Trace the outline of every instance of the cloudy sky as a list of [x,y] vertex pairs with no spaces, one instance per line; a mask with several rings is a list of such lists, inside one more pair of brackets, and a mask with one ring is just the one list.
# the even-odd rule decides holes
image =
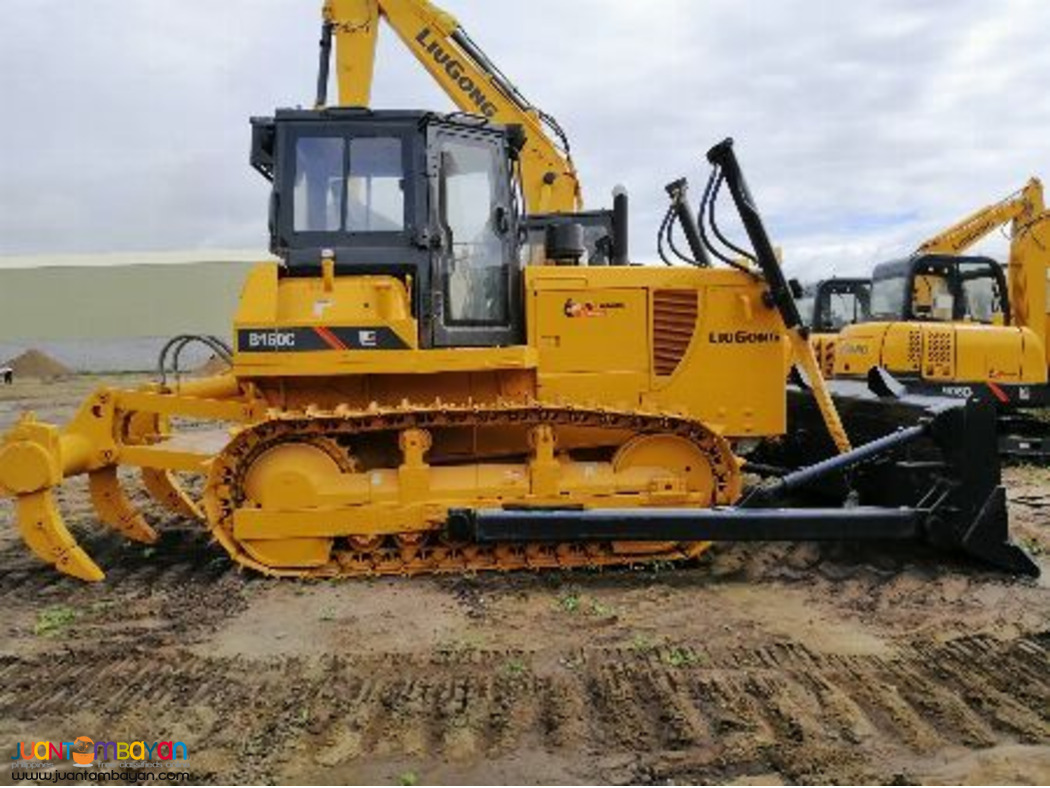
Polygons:
[[[614,185],[624,182],[632,193],[634,258],[655,257],[655,233],[666,203],[661,186],[679,175],[688,175],[698,191],[707,174],[702,157],[710,143],[733,135],[756,197],[793,273],[807,277],[862,272],[879,259],[908,251],[927,234],[1020,187],[1032,173],[1050,177],[1049,4],[1046,0],[872,0],[851,3],[814,0],[531,0],[527,3],[441,0],[533,101],[557,117],[571,135],[589,206],[605,204]],[[0,30],[0,184],[0,255],[265,247],[266,183],[248,167],[249,116],[312,101],[321,0],[3,0],[4,23]],[[373,99],[377,107],[453,108],[388,31],[384,32]]]

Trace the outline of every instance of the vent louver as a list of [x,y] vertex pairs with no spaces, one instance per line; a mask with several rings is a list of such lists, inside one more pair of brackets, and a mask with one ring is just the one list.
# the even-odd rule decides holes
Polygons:
[[688,349],[695,331],[698,313],[698,292],[694,290],[656,290],[653,296],[653,366],[655,375],[665,377],[674,373]]

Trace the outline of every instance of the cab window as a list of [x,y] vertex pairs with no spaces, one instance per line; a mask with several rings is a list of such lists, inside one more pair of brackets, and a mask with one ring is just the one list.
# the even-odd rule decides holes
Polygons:
[[904,311],[906,282],[907,277],[902,275],[889,277],[875,280],[872,285],[870,310],[872,318],[879,320],[901,320]]
[[294,231],[299,232],[347,232],[351,233],[400,232],[405,228],[405,204],[402,156],[402,139],[395,137],[364,137],[356,138],[303,136],[296,140],[294,195]]
[[964,320],[989,324],[1000,322],[1005,319],[1006,294],[1002,293],[998,282],[987,262],[975,263],[959,262],[959,274],[961,282],[963,314]]
[[505,258],[505,246],[498,223],[500,171],[499,148],[489,141],[455,137],[441,137],[439,145],[439,208],[442,227],[450,254],[445,272],[446,320],[450,324],[505,325],[509,322],[509,262]]
[[848,289],[829,291],[826,303],[822,305],[819,328],[836,332],[848,325],[864,322],[868,319],[868,294],[866,290],[863,294],[855,290]]
[[340,137],[301,137],[296,142],[294,200],[294,228],[296,232],[332,232],[340,230],[344,188],[345,141]]
[[917,318],[941,322],[949,322],[954,319],[955,309],[955,299],[950,280],[946,274],[939,271],[931,271],[915,276],[913,284],[912,303],[912,312]]
[[404,181],[402,163],[402,143],[399,138],[358,138],[351,140],[350,145],[346,222],[345,229],[351,232],[399,232],[404,229]]

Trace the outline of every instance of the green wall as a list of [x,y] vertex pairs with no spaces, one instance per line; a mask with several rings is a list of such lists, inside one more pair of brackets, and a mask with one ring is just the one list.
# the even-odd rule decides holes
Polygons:
[[0,343],[21,343],[28,340],[82,340],[169,336],[185,332],[229,335],[231,322],[242,284],[252,264],[239,262],[213,262],[184,264],[0,269]]

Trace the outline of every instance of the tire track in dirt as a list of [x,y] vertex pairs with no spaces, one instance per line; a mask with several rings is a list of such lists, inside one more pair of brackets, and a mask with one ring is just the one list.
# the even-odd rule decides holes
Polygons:
[[906,648],[896,657],[818,655],[794,644],[714,654],[692,647],[688,661],[671,658],[688,650],[684,645],[671,650],[589,649],[565,658],[560,667],[539,669],[529,653],[497,651],[407,656],[275,660],[213,659],[192,654],[108,645],[33,658],[0,657],[0,716],[42,729],[65,722],[72,713],[97,717],[100,735],[148,720],[151,731],[128,731],[129,735],[164,737],[187,719],[220,720],[187,733],[191,751],[225,751],[243,778],[280,778],[285,763],[308,761],[316,768],[349,765],[374,757],[469,761],[506,754],[524,745],[590,755],[598,763],[612,752],[632,756],[607,770],[602,780],[623,781],[724,779],[773,771],[790,779],[835,781],[876,778],[869,752],[929,753],[951,746],[977,750],[1006,743],[1046,743],[1050,738],[1049,636],[1045,633],[1009,641],[978,637]]

